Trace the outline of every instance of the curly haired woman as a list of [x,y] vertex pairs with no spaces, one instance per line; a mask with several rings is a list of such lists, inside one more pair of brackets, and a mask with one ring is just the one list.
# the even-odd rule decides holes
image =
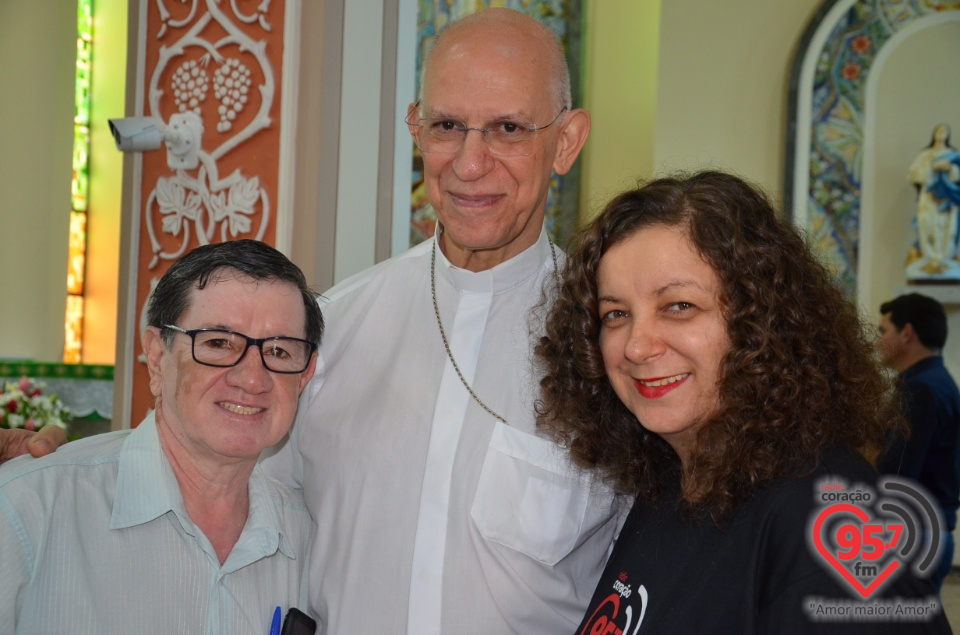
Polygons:
[[[574,459],[586,468],[598,468],[635,501],[578,633],[670,633],[950,632],[939,607],[920,622],[857,621],[843,608],[865,602],[864,596],[814,545],[836,554],[836,535],[863,524],[847,510],[828,511],[839,487],[878,494],[876,473],[863,456],[880,448],[889,429],[902,425],[889,382],[876,363],[856,312],[791,226],[779,218],[763,194],[737,177],[707,171],[687,178],[664,178],[620,195],[576,238],[560,294],[537,352],[545,366],[539,424],[567,445]],[[872,591],[869,578],[859,578],[873,603],[938,602],[930,584],[910,570],[904,561]],[[858,561],[883,568],[893,557],[883,559]],[[876,555],[865,545],[858,556]]]

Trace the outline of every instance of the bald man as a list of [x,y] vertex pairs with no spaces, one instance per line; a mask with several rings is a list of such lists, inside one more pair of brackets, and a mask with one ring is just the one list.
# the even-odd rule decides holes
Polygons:
[[496,633],[553,634],[573,631],[580,622],[617,530],[612,496],[570,465],[564,451],[536,433],[534,408],[539,380],[530,353],[544,318],[532,309],[556,288],[560,250],[549,241],[543,227],[550,177],[569,171],[589,134],[589,114],[571,105],[568,71],[557,38],[539,22],[509,9],[490,9],[450,25],[438,37],[425,64],[420,101],[410,106],[406,123],[422,152],[427,193],[439,220],[437,237],[334,287],[323,310],[328,324],[317,379],[306,388],[291,440],[267,466],[287,481],[302,486],[318,528],[309,581],[314,609],[331,633]]

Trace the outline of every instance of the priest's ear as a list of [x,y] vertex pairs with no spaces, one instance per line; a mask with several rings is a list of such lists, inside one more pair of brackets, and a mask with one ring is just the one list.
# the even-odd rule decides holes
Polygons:
[[566,113],[560,127],[560,132],[553,164],[553,171],[559,175],[564,175],[571,169],[586,141],[591,127],[590,115],[586,110],[578,108]]

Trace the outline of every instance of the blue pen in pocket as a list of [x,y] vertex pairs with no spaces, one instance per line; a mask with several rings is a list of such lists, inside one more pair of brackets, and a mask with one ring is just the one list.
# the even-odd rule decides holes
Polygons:
[[277,606],[274,613],[270,630],[269,635],[279,635],[281,627],[281,607]]

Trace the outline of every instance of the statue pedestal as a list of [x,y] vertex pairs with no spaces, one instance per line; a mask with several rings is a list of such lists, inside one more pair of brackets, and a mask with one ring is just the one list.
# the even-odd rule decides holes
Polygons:
[[921,258],[906,266],[905,273],[909,284],[913,285],[938,284],[960,284],[960,263],[951,258],[937,263],[932,263],[926,258]]

